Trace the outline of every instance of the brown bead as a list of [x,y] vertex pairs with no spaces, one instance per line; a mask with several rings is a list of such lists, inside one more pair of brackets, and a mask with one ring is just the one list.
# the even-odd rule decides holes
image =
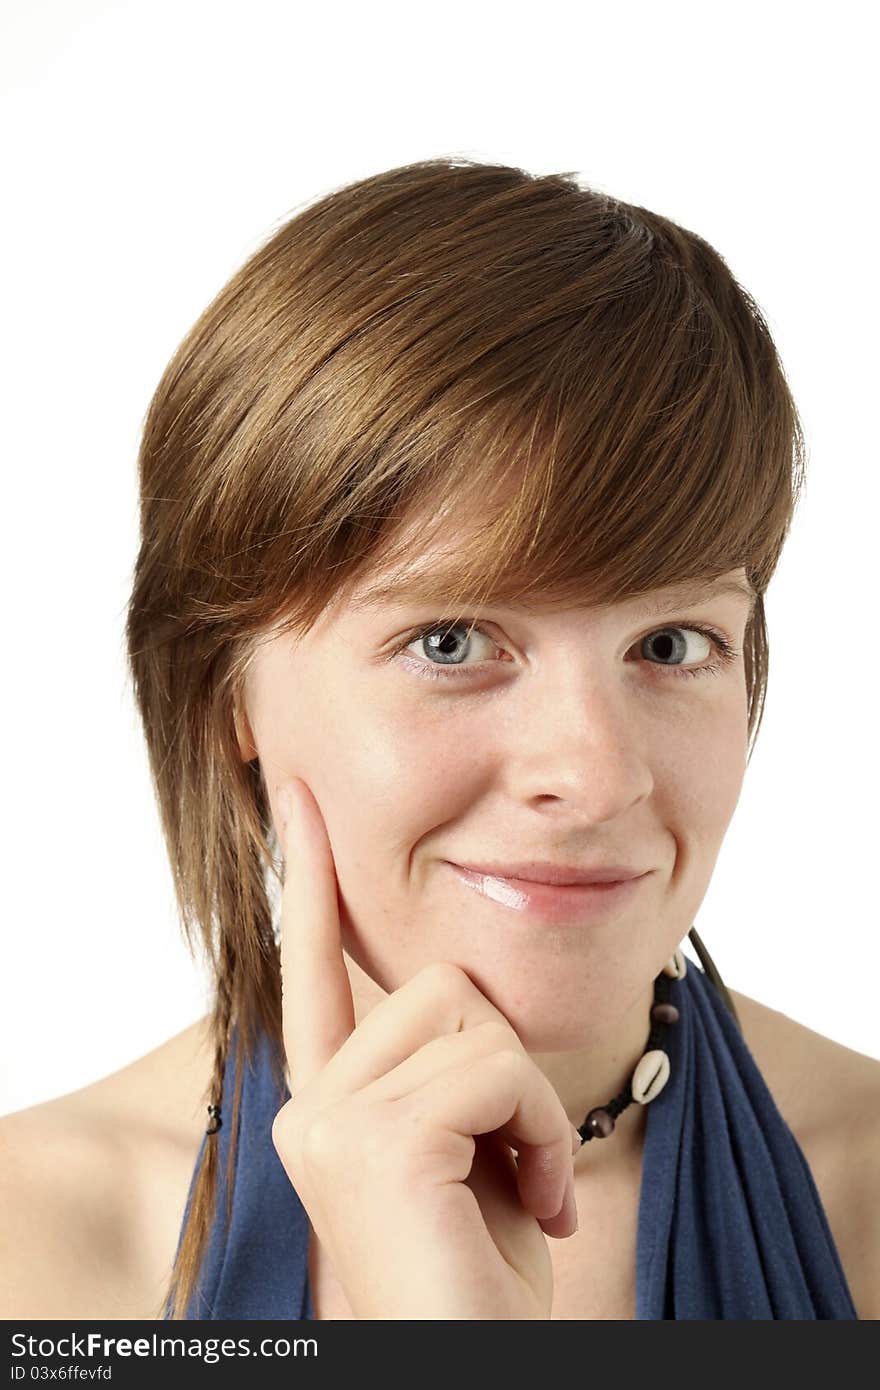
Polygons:
[[597,1108],[588,1113],[585,1124],[594,1137],[608,1137],[613,1131],[615,1124],[614,1118],[603,1108]]
[[678,1022],[679,1018],[679,1011],[675,1005],[667,1002],[661,1002],[653,1005],[651,1012],[651,1018],[658,1022],[666,1024],[674,1024]]

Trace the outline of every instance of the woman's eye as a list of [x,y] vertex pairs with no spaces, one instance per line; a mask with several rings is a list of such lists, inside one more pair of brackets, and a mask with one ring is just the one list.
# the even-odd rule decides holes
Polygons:
[[467,657],[479,652],[480,648],[499,650],[498,645],[484,632],[475,626],[461,622],[453,624],[437,624],[422,629],[413,637],[407,638],[407,646],[418,645],[421,649],[419,656],[427,653],[429,662],[442,667],[460,669]]
[[[418,675],[431,679],[472,676],[483,673],[496,662],[491,659],[479,659],[481,650],[485,653],[502,650],[490,635],[473,623],[440,621],[423,627],[407,635],[390,657],[403,656],[405,665]],[[719,673],[740,655],[720,632],[707,627],[676,624],[657,629],[641,639],[635,647],[648,665],[663,668],[674,676],[696,676]],[[714,659],[707,660],[704,645],[715,649]],[[411,660],[406,654],[412,646],[419,649]]]

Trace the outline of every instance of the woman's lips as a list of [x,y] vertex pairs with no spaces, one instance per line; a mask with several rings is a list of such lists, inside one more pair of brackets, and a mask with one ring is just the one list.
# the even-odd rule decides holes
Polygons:
[[476,873],[450,861],[446,861],[459,879],[474,891],[506,908],[553,923],[569,923],[577,925],[607,914],[623,906],[651,875],[652,871],[630,880],[586,885],[546,885],[523,879],[495,877]]

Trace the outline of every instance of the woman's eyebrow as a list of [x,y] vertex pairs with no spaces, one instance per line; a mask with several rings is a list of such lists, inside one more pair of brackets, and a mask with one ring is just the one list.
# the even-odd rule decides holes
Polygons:
[[667,591],[660,597],[649,596],[637,608],[637,612],[648,614],[664,611],[671,607],[690,606],[719,596],[736,596],[748,599],[748,614],[751,618],[757,599],[757,594],[747,579],[721,579],[710,582],[697,582],[680,585]]
[[[634,615],[649,615],[680,606],[687,607],[720,596],[737,596],[748,600],[748,617],[752,615],[758,596],[747,579],[719,579],[714,581],[692,581],[670,588],[659,595],[653,594],[632,600]],[[444,586],[442,577],[435,572],[421,577],[411,572],[407,575],[374,584],[351,601],[350,607],[355,612],[384,605],[419,605],[438,602],[437,594]],[[546,601],[530,602],[519,600],[510,608],[526,612],[542,612],[547,606]],[[448,586],[451,591],[453,575]]]

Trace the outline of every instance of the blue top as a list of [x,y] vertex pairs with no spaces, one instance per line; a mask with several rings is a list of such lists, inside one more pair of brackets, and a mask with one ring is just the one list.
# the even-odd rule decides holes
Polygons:
[[[648,1104],[637,1229],[636,1319],[858,1319],[817,1188],[801,1149],[782,1117],[733,1018],[708,976],[688,957],[686,978],[672,982],[671,996],[681,1012],[678,1024],[668,1029],[665,1044],[672,1070],[663,1092]],[[235,1035],[224,1079],[219,1147],[218,1204],[202,1269],[201,1283],[186,1311],[189,1319],[314,1319],[308,1272],[309,1218],[277,1155],[270,1135],[273,1118],[290,1094],[278,1070],[268,1038],[262,1034],[253,1067],[245,1067],[240,1106],[238,1149],[228,1234],[222,1219],[227,1198],[226,1175],[233,1101]]]

